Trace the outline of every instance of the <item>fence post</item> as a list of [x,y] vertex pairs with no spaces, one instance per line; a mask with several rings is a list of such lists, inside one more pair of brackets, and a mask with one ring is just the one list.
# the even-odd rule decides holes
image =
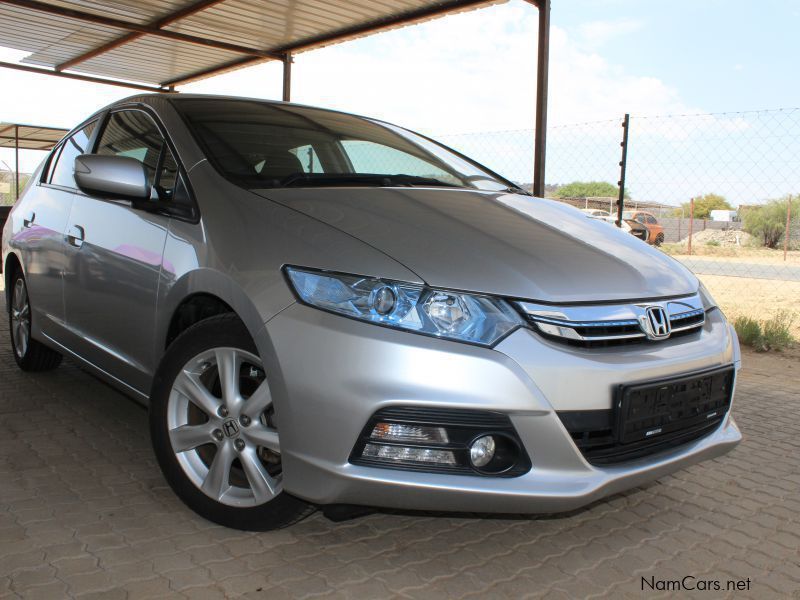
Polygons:
[[691,257],[692,253],[692,239],[693,231],[694,209],[694,198],[690,198],[690,216],[688,234],[688,253]]
[[785,232],[784,241],[784,262],[786,262],[787,258],[788,249],[790,233],[791,212],[792,196],[789,194],[787,202],[787,212]]
[[623,131],[623,136],[621,144],[622,150],[621,159],[619,163],[620,169],[620,180],[618,181],[619,193],[617,205],[617,226],[621,229],[622,218],[624,207],[625,179],[626,174],[628,139],[630,116],[627,112],[622,123]]

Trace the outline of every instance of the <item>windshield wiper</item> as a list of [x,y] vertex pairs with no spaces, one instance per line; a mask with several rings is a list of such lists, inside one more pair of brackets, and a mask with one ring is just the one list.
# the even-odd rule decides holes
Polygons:
[[295,173],[276,181],[274,187],[297,187],[306,186],[313,187],[353,185],[362,185],[380,187],[406,186],[463,187],[434,178],[401,174],[396,175],[344,173],[331,174],[321,173],[317,174],[303,173]]
[[529,196],[533,196],[534,194],[526,190],[520,186],[513,185],[509,187],[504,190],[509,193],[514,193]]

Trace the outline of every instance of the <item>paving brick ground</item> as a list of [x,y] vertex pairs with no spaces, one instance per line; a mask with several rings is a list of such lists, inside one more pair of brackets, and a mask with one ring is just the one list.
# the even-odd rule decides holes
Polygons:
[[[245,597],[437,598],[454,597],[656,597],[670,594],[642,589],[642,579],[673,580],[689,575],[723,582],[750,579],[750,590],[737,592],[735,597],[800,597],[800,360],[747,353],[734,410],[746,439],[732,454],[558,518],[469,518],[448,516],[377,514],[344,523],[332,523],[318,513],[290,529],[255,535],[221,528],[196,517],[173,496],[158,471],[148,441],[145,411],[67,362],[53,373],[30,375],[17,371],[10,353],[5,322],[0,328],[0,597],[46,598]],[[695,597],[732,597],[733,593],[697,591]]]

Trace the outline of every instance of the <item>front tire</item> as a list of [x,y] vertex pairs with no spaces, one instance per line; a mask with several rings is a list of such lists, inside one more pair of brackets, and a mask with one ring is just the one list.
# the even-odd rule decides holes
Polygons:
[[25,279],[21,270],[17,269],[12,277],[10,294],[9,319],[9,328],[13,353],[16,363],[22,370],[32,372],[51,370],[59,366],[63,358],[61,354],[45,346],[31,337],[32,323],[32,312]]
[[663,233],[659,233],[656,237],[654,243],[655,246],[659,247],[664,243],[665,237]]
[[247,329],[235,315],[227,314],[206,319],[190,327],[171,344],[155,376],[150,402],[150,427],[153,446],[161,469],[173,490],[190,508],[208,520],[236,529],[264,531],[289,526],[314,511],[313,506],[283,491],[279,436],[267,376]]

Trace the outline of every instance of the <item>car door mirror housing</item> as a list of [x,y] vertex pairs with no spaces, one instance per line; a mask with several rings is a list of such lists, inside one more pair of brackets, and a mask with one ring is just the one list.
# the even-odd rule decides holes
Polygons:
[[135,158],[120,156],[82,154],[75,158],[74,177],[78,188],[87,194],[110,198],[116,198],[137,201],[145,200],[150,198],[150,187],[144,165]]

